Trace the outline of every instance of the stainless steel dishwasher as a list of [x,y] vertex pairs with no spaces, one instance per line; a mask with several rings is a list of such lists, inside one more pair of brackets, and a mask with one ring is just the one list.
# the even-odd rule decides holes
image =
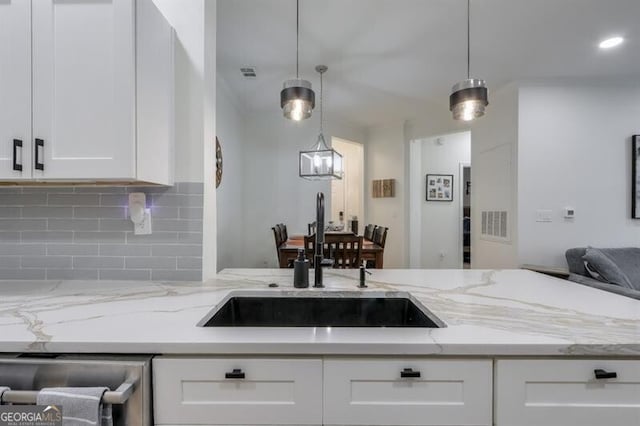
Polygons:
[[151,356],[117,356],[67,355],[45,354],[40,355],[26,354],[2,354],[0,358],[0,386],[8,386],[11,390],[2,394],[2,403],[25,404],[35,404],[38,391],[46,387],[106,387],[110,390],[103,395],[103,402],[112,404],[113,412],[114,426],[149,426],[153,424],[152,416],[151,373]]

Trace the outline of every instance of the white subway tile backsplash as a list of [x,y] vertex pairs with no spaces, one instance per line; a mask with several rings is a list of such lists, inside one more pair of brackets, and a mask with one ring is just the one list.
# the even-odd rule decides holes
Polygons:
[[[23,280],[130,280],[201,281],[202,259],[202,217],[203,183],[177,183],[174,187],[81,186],[77,187],[0,187],[0,279]],[[152,227],[154,232],[150,235],[133,235],[133,225],[127,216],[128,195],[131,191],[147,193],[147,205],[152,211]]]
[[158,257],[155,256],[151,257],[127,257],[125,265],[127,269],[154,269],[175,270],[177,269],[176,262],[176,257]]
[[[151,256],[152,252],[152,245],[136,244],[108,244],[104,243],[100,245],[99,252],[100,256]],[[201,246],[200,249],[201,252]]]
[[[151,280],[151,270],[125,270],[106,269],[102,270],[99,270],[99,280],[138,280],[147,281]],[[196,280],[200,280],[202,278],[197,278]]]
[[99,196],[95,194],[51,194],[51,192],[48,196],[48,204],[53,206],[57,205],[68,206],[93,206],[98,205]]

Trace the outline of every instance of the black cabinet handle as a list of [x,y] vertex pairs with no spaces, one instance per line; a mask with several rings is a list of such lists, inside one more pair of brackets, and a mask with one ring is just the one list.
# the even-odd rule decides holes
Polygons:
[[44,171],[44,163],[40,161],[39,156],[40,158],[40,149],[38,148],[42,148],[42,153],[44,157],[44,141],[45,140],[36,138],[35,141],[35,162],[34,169]]
[[234,371],[225,373],[225,378],[228,379],[245,379],[245,373],[240,369],[234,369],[232,370]]
[[23,167],[21,163],[19,164],[17,161],[17,154],[18,148],[22,149],[23,145],[23,144],[22,140],[18,139],[13,139],[13,170],[16,171],[23,171]]
[[596,369],[594,370],[595,378],[598,379],[608,379],[617,378],[617,373],[615,372],[607,372],[606,370],[600,369]]
[[421,375],[420,371],[415,371],[411,368],[406,368],[401,371],[401,378],[419,378],[422,376]]

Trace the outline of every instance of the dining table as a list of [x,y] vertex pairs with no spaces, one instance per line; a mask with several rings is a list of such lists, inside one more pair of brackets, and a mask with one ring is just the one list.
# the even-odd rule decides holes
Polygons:
[[[279,258],[279,264],[280,268],[287,268],[297,257],[299,249],[304,249],[304,235],[291,235],[279,248],[280,255]],[[362,252],[362,260],[371,261],[373,264],[375,269],[382,269],[383,267],[384,248],[370,240],[363,239]]]

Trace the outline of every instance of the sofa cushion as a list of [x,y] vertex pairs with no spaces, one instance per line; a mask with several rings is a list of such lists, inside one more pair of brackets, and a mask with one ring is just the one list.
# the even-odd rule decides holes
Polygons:
[[640,291],[640,248],[627,248],[605,249],[588,248],[582,259],[587,262],[588,266],[587,270],[593,270],[599,275],[599,279],[609,283],[619,285],[626,288],[632,288]]

